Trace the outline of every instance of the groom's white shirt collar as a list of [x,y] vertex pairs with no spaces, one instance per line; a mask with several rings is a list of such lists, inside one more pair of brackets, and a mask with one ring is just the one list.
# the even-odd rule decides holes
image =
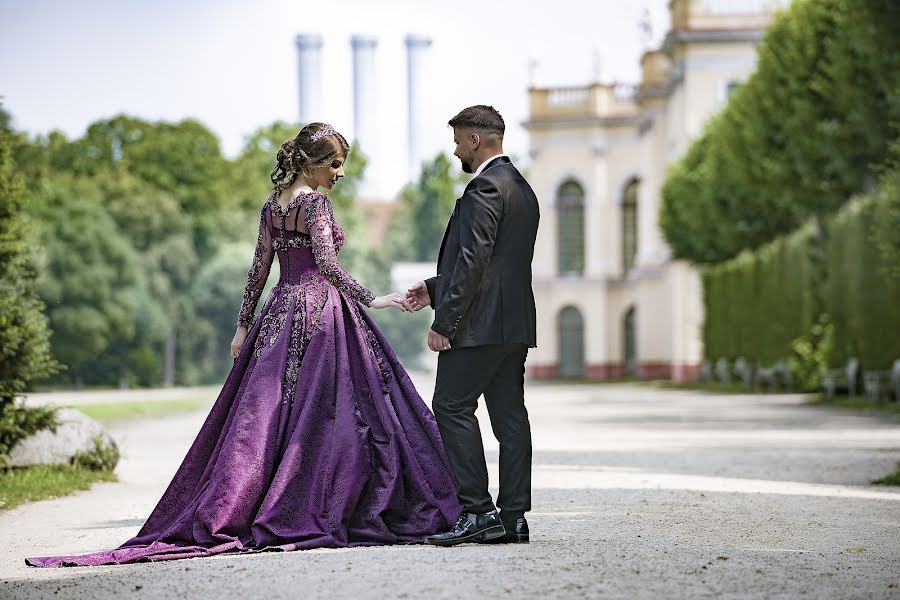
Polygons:
[[503,157],[508,156],[504,153],[500,153],[489,158],[483,162],[481,164],[478,168],[473,175],[473,179],[479,176],[488,164],[495,159],[499,157]]

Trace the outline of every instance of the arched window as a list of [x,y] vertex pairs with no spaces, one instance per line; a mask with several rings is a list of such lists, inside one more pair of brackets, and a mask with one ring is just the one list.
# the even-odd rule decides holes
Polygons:
[[624,351],[623,362],[623,374],[627,376],[633,376],[637,375],[637,360],[636,337],[636,309],[632,305],[626,312],[623,319],[623,347]]
[[638,226],[637,217],[639,180],[635,179],[628,184],[624,191],[621,207],[622,211],[622,249],[623,275],[627,275],[634,265],[638,246]]
[[577,182],[570,180],[560,186],[557,193],[558,239],[558,265],[560,274],[584,274],[584,229],[584,190]]
[[582,377],[584,372],[584,327],[581,313],[577,308],[570,306],[562,309],[559,314],[558,321],[559,345],[559,362],[558,373],[560,377]]

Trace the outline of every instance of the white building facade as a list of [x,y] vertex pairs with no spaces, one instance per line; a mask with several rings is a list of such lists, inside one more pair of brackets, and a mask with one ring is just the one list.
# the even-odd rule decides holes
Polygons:
[[775,10],[788,4],[780,0],[671,0],[671,28],[661,48],[643,54],[641,83],[635,88],[602,83],[566,88],[530,88],[530,116],[524,125],[529,132],[531,160],[528,177],[541,203],[541,224],[536,245],[533,268],[538,317],[538,348],[529,354],[528,371],[531,378],[575,377],[604,379],[625,376],[686,380],[697,376],[702,358],[701,329],[703,318],[699,272],[681,261],[674,261],[659,226],[662,187],[669,166],[681,157],[706,123],[724,105],[731,89],[749,76],[755,67],[756,47]]

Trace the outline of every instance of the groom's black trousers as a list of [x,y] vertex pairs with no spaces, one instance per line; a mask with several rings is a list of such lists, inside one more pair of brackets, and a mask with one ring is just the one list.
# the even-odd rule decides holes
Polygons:
[[491,511],[495,508],[488,490],[488,477],[480,428],[475,414],[479,396],[484,395],[493,431],[500,445],[499,468],[499,492],[497,504],[504,522],[511,522],[530,510],[532,449],[530,425],[524,402],[524,366],[528,348],[522,344],[467,347],[441,352],[439,356],[435,391],[432,405],[457,487],[458,498],[465,511],[480,514]]

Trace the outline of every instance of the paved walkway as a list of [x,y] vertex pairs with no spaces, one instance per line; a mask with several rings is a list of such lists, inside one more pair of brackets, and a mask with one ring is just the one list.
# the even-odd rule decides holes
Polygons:
[[[223,596],[281,598],[468,598],[477,596],[511,598],[900,598],[900,488],[871,486],[868,482],[893,470],[900,459],[900,423],[804,405],[803,396],[725,396],[620,385],[532,385],[527,389],[535,442],[534,511],[529,516],[534,541],[529,545],[432,547],[386,547],[237,556],[112,567],[41,570],[24,567],[23,556],[90,551],[114,547],[135,533],[164,489],[205,416],[194,414],[133,423],[113,429],[124,451],[118,483],[98,484],[90,491],[0,513],[0,598],[198,598]],[[484,414],[485,433],[494,482],[497,453]],[[430,380],[419,377],[421,394],[430,398]]]

